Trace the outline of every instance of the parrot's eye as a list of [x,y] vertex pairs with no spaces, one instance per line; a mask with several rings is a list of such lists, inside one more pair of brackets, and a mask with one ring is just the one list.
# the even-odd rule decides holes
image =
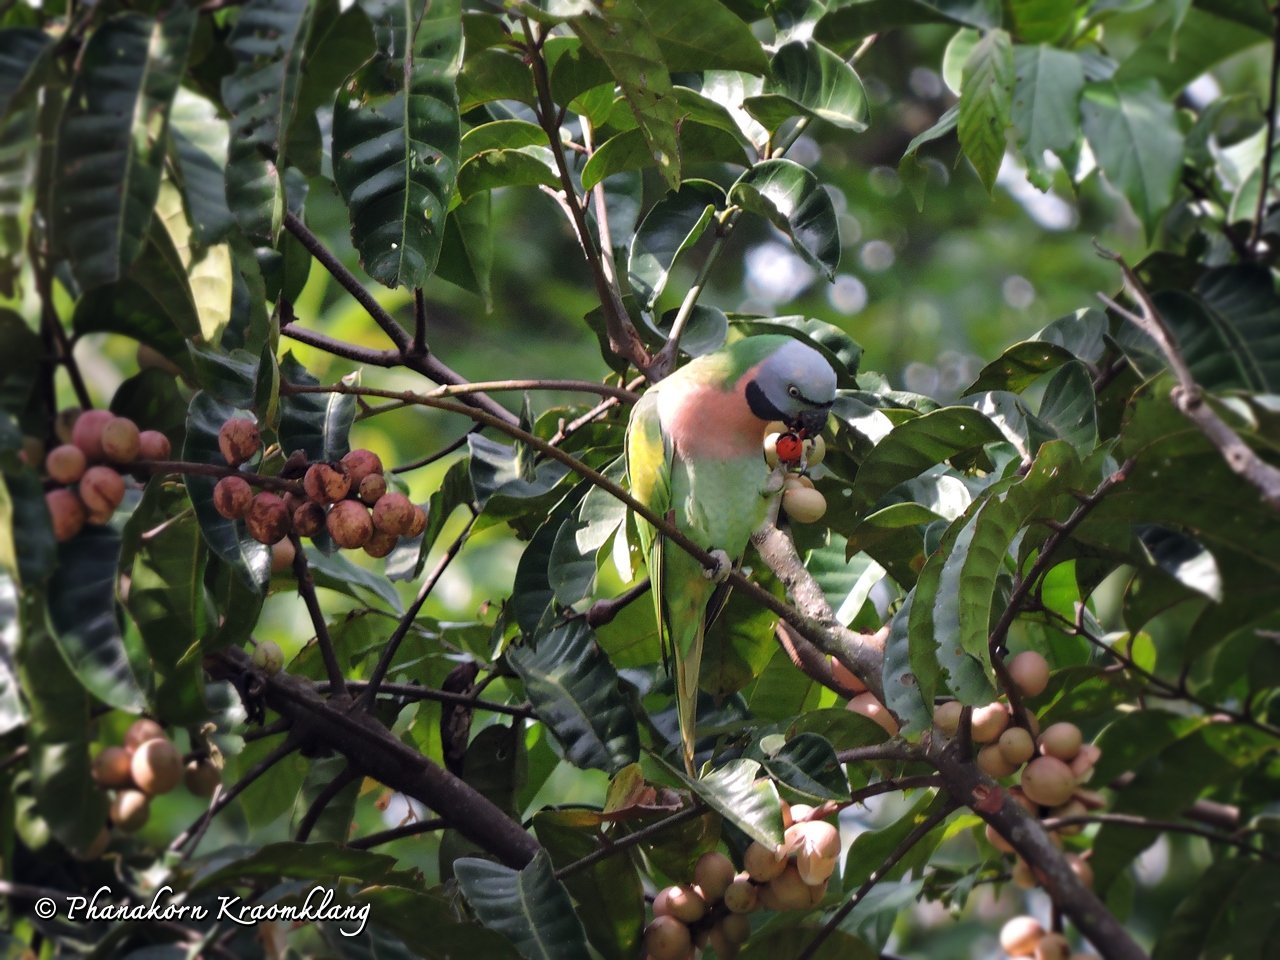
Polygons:
[[794,398],[799,398],[801,394],[799,389],[796,385],[792,385],[787,388],[788,395]]

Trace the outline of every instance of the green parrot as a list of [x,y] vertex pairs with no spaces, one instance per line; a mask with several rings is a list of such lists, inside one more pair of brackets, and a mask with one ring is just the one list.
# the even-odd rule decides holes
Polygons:
[[705,629],[728,597],[723,582],[766,517],[770,500],[782,488],[782,474],[767,467],[763,451],[764,432],[771,421],[780,421],[810,437],[821,431],[835,397],[837,375],[818,351],[787,335],[763,335],[742,339],[714,353],[698,357],[647,391],[631,412],[626,441],[626,466],[631,495],[717,557],[718,569],[711,571],[676,545],[667,543],[650,524],[637,517],[638,531],[647,561],[664,654],[674,661],[680,733],[686,770],[693,774],[696,699]]

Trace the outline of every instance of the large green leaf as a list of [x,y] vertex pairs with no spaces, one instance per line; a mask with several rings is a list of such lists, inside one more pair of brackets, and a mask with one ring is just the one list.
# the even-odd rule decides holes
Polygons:
[[[1208,270],[1196,283],[1195,290],[1208,315],[1209,322],[1221,338],[1221,348],[1232,353],[1235,367],[1234,376],[1201,380],[1197,369],[1197,380],[1203,386],[1214,389],[1243,388],[1272,393],[1280,392],[1280,299],[1267,271],[1255,265],[1242,264]],[[1197,350],[1185,350],[1191,363],[1201,361]],[[1184,341],[1189,330],[1179,326],[1175,331]]]
[[817,43],[794,41],[783,45],[774,55],[771,62],[772,80],[767,81],[762,95],[747,98],[742,105],[769,130],[775,130],[790,117],[802,116],[825,121],[839,128],[855,132],[865,131],[869,123],[869,113],[865,91],[856,71],[836,54]]
[[1206,871],[1198,873],[1185,898],[1161,924],[1160,932],[1151,954],[1152,960],[1192,960],[1215,956],[1255,960],[1264,960],[1280,935],[1274,892],[1280,885],[1280,869],[1274,864],[1237,857],[1212,864]]
[[606,769],[610,774],[638,759],[639,741],[637,726],[626,699],[619,690],[617,675],[586,624],[579,618],[538,638],[536,645],[510,648],[506,657],[519,675],[537,716],[555,733],[569,761],[580,767]]
[[1001,356],[987,364],[973,383],[962,391],[962,396],[994,390],[1020,393],[1045,374],[1074,359],[1095,364],[1106,350],[1104,338],[1108,331],[1108,319],[1100,310],[1088,309],[1056,320],[1033,337],[1008,347]]
[[832,4],[831,9],[816,25],[814,34],[816,38],[841,53],[852,52],[863,38],[904,26],[926,23],[951,23],[980,28],[991,28],[1001,23],[1001,0],[864,0],[864,2]]
[[55,643],[70,667],[86,690],[105,703],[123,710],[139,711],[144,703],[143,694],[133,670],[116,613],[116,587],[119,575],[120,537],[112,528],[89,526],[75,539],[59,545],[57,565],[48,583],[49,616]]
[[414,872],[397,868],[397,860],[389,855],[352,848],[336,842],[302,842],[280,841],[257,847],[225,847],[199,861],[190,888],[192,892],[225,888],[236,882],[259,880],[277,881],[282,877],[301,880],[333,880],[339,877],[351,878],[364,884],[379,884],[401,882],[414,883]]
[[830,197],[811,171],[790,160],[772,159],[758,163],[740,177],[730,190],[729,199],[750,211],[764,217],[790,238],[796,251],[829,279],[834,277],[841,251],[837,217]]
[[693,246],[704,233],[718,207],[724,203],[724,193],[718,186],[707,181],[691,180],[682,184],[678,190],[655,203],[644,217],[631,242],[628,264],[629,279],[644,309],[652,310],[664,290],[674,263],[681,253]]
[[779,782],[812,801],[842,800],[848,798],[848,781],[830,742],[818,734],[805,732],[799,734],[780,744],[771,744],[768,740],[781,738],[766,738],[760,743],[763,767]]
[[11,27],[0,33],[0,120],[5,119],[14,108],[17,102],[38,74],[43,61],[52,46],[52,38],[42,30],[24,27]]
[[57,545],[54,539],[49,513],[44,500],[42,480],[34,470],[21,467],[12,461],[21,442],[16,426],[0,417],[0,435],[4,435],[1,448],[8,448],[3,476],[0,480],[0,569],[6,570],[23,586],[31,588],[43,582],[56,566]]
[[60,243],[67,249],[77,281],[85,290],[119,279],[142,250],[160,184],[169,111],[184,70],[195,21],[195,9],[179,4],[157,20],[135,14],[124,14],[109,19],[91,35],[79,58],[79,65],[58,134],[57,162],[58,180],[54,228]]
[[644,0],[643,10],[667,66],[672,71],[734,70],[760,75],[767,74],[769,67],[768,58],[747,24],[728,10],[720,0]]
[[891,621],[889,635],[886,641],[882,677],[885,704],[897,719],[901,731],[908,739],[917,740],[930,726],[933,704],[933,694],[937,691],[939,670],[936,658],[918,655],[913,660],[910,641],[909,623],[915,594],[911,591]]
[[1218,11],[1197,8],[1203,5],[1199,3],[1187,10],[1181,24],[1173,16],[1144,37],[1142,43],[1122,60],[1114,76],[1117,82],[1156,80],[1170,98],[1176,96],[1187,85],[1225,59],[1251,46],[1264,42],[1264,38],[1256,32],[1226,16],[1215,15]]
[[576,915],[568,893],[554,875],[550,859],[545,852],[541,852],[523,869],[518,871],[486,860],[464,858],[455,862],[455,872],[460,887],[472,909],[484,925],[507,938],[526,960],[586,960],[590,956],[581,922]]
[[1113,81],[1092,82],[1085,87],[1081,107],[1083,130],[1100,167],[1110,183],[1125,196],[1149,236],[1153,234],[1161,216],[1171,203],[1182,167],[1184,141],[1178,127],[1174,107],[1154,80],[1138,80],[1122,85]]
[[182,331],[187,338],[216,344],[231,318],[233,291],[233,268],[230,248],[225,244],[201,245],[186,214],[179,190],[169,182],[162,184],[156,207],[152,231],[163,230],[168,243],[163,245],[166,253],[170,250],[177,261],[173,270],[182,278],[195,326]]
[[763,774],[761,766],[756,760],[738,759],[728,762],[696,779],[681,776],[690,787],[713,809],[753,839],[771,847],[781,843],[783,838],[782,816],[778,793],[775,784]]
[[173,166],[176,181],[181,191],[196,239],[202,246],[216,243],[224,238],[236,224],[226,201],[226,167],[228,151],[229,132],[226,120],[218,116],[217,109],[212,102],[181,87],[175,96],[171,111],[169,128]]
[[[349,434],[356,410],[356,396],[340,393],[283,394],[280,401],[281,413],[278,431],[281,448],[287,454],[299,449],[304,451],[310,461],[337,461],[350,451]],[[279,363],[282,379],[294,384],[319,385],[319,381],[288,351]]]
[[[742,167],[747,164],[748,158],[736,129],[729,131],[725,129],[726,123],[708,125],[681,113],[676,122],[679,155],[682,169],[694,164],[721,163]],[[639,128],[633,128],[610,138],[592,156],[582,171],[583,187],[589,189],[617,173],[649,169],[652,163],[652,157],[644,132]],[[680,99],[682,88],[676,88],[676,97]]]
[[1008,33],[998,29],[987,32],[972,49],[963,66],[957,130],[961,146],[988,191],[992,190],[1006,148],[1006,131],[1012,121],[1011,115],[1015,78],[1013,50]]
[[1083,63],[1078,55],[1042,43],[1035,46],[1016,45],[1013,50],[1015,78],[1011,108],[1011,119],[1028,168],[1028,178],[1043,190],[1049,187],[1051,176],[1045,165],[1044,155],[1047,150],[1062,155],[1073,146],[1079,134],[1079,99],[1085,81]]
[[363,5],[373,23],[379,52],[342,87],[334,107],[333,132],[334,177],[350,211],[353,241],[370,276],[387,286],[421,286],[435,270],[444,238],[447,208],[455,186],[461,133],[455,82],[461,59],[461,26],[458,0],[435,0],[421,5],[402,0],[369,0]]
[[1083,459],[1097,446],[1098,436],[1097,412],[1092,377],[1087,368],[1079,361],[1072,361],[1057,369],[1046,386],[1038,414],[1060,437],[1073,445]]

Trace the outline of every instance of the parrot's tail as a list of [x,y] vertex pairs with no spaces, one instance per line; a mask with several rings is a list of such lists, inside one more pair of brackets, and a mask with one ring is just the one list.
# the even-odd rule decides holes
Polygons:
[[684,762],[687,773],[692,777],[696,776],[694,761],[697,704],[701,661],[705,631],[705,620],[700,616],[692,619],[693,636],[684,638],[684,642],[674,644],[675,674],[679,728]]

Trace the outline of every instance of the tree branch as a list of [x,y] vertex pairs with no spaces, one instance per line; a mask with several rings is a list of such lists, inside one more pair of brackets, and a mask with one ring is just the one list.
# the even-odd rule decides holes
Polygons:
[[402,358],[397,350],[377,350],[337,340],[301,327],[295,322],[283,324],[280,331],[282,335],[336,356],[369,366],[388,368],[397,366]]
[[310,805],[298,826],[295,836],[297,842],[305,842],[326,808],[348,786],[361,778],[349,766],[326,784]]
[[442,818],[432,818],[412,822],[349,841],[346,846],[356,849],[368,849],[382,844],[432,831],[446,828],[449,824]]
[[[470,708],[528,719],[536,717],[530,705],[506,704],[478,699],[469,694],[431,688],[410,683],[388,683],[384,682],[379,685],[378,694],[398,697],[408,700],[425,700],[463,706]],[[347,681],[347,689],[358,692],[368,688],[370,681]],[[317,690],[324,691],[328,689],[329,684],[321,683],[316,686]]]
[[287,535],[294,548],[292,567],[299,594],[303,599],[313,626],[332,692],[337,697],[344,698],[348,696],[343,673],[337,660],[332,640],[316,593],[314,579],[310,571],[304,548],[297,533],[291,529]]
[[[207,809],[196,821],[173,840],[168,849],[172,852],[180,851],[190,843],[190,847],[184,857],[195,850],[212,820],[248,787],[278,763],[299,747],[297,741],[291,736],[251,767],[232,787],[224,789],[220,786]],[[248,663],[249,658],[241,651],[234,651]]]
[[1045,830],[1052,832],[1075,825],[1108,824],[1143,829],[1181,833],[1201,837],[1211,842],[1230,846],[1250,854],[1275,863],[1280,863],[1280,856],[1237,837],[1181,821],[1158,819],[1119,813],[1100,813],[1095,814],[1050,818],[1040,821]]

